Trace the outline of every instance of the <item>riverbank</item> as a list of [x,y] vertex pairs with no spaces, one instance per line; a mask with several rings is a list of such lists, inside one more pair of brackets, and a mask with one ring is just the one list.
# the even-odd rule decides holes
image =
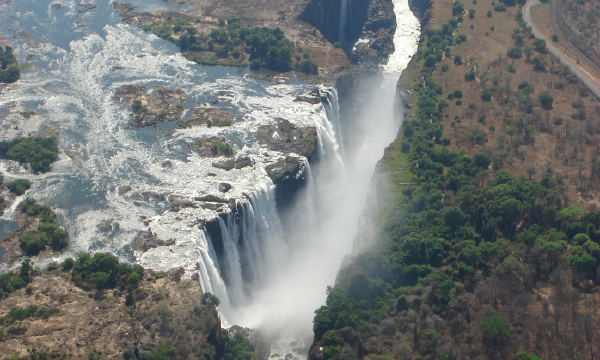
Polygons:
[[[546,44],[531,35],[519,4],[476,0],[466,3],[442,0],[426,4],[427,21],[417,53],[403,74],[398,88],[405,107],[405,118],[397,139],[387,148],[372,184],[375,200],[365,219],[373,227],[357,239],[355,258],[347,261],[338,274],[335,287],[329,289],[327,303],[317,311],[314,325],[315,341],[311,349],[310,359],[370,358],[501,359],[567,358],[575,351],[590,355],[599,352],[597,334],[582,330],[597,323],[594,304],[599,300],[597,269],[600,264],[596,217],[598,180],[595,168],[598,114],[597,98],[546,49]],[[564,327],[552,329],[548,325],[560,317]],[[567,306],[578,309],[567,314]]]

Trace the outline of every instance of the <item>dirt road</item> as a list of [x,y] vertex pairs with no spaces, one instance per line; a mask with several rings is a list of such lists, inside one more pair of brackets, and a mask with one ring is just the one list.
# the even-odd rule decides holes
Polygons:
[[590,60],[567,40],[560,31],[555,20],[556,0],[552,0],[552,5],[550,17],[555,32],[559,35],[560,41],[568,46],[568,54],[558,49],[554,44],[551,39],[547,38],[536,26],[531,19],[531,11],[533,7],[541,4],[539,0],[528,0],[523,9],[524,20],[528,25],[532,27],[532,31],[535,36],[546,40],[548,50],[553,54],[577,76],[581,81],[585,83],[596,96],[600,99],[600,77],[594,75],[580,65],[583,62],[587,63],[587,67],[596,70],[600,75],[600,68]]

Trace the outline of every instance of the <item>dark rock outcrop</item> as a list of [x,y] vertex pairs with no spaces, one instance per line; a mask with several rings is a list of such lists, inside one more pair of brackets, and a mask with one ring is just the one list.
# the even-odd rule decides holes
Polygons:
[[157,235],[149,230],[139,232],[134,238],[130,245],[131,250],[145,252],[153,248],[160,246],[168,246],[176,244],[174,239],[164,240],[158,239]]
[[351,50],[351,46],[360,36],[364,25],[368,17],[369,0],[347,0],[345,28],[340,30],[340,25],[343,21],[341,12],[342,4],[342,0],[312,0],[306,7],[302,14],[299,16],[299,20],[304,21],[312,25],[316,28],[332,43],[339,42],[347,53]]
[[284,159],[281,159],[275,163],[267,166],[266,169],[267,173],[272,180],[276,187],[275,191],[277,207],[279,212],[282,214],[289,204],[294,202],[295,196],[299,189],[305,186],[307,180],[306,175],[306,169],[304,164],[298,157],[288,156]]
[[[286,120],[280,119],[276,125],[264,125],[259,127],[255,135],[258,140],[272,150],[278,151],[287,154],[294,153],[305,157],[311,161],[314,157],[316,153],[316,147],[317,133],[315,127],[298,127]],[[319,104],[321,101],[321,97],[311,97],[305,96],[306,99],[318,99]]]
[[[345,23],[342,18],[342,0],[312,0],[298,19],[309,23],[318,29],[332,43],[339,42],[354,64],[367,65],[371,67],[386,63],[389,56],[394,50],[393,37],[396,26],[396,20],[391,1],[385,0],[347,0]],[[353,51],[353,46],[359,38],[368,39],[368,43],[363,43]],[[346,27],[341,28],[343,22]]]
[[113,98],[116,101],[124,102],[128,108],[132,110],[129,125],[133,127],[138,127],[153,126],[162,121],[174,120],[180,118],[183,112],[183,106],[180,106],[187,101],[187,95],[181,90],[171,90],[160,86],[149,90],[145,86],[124,85],[117,89]]

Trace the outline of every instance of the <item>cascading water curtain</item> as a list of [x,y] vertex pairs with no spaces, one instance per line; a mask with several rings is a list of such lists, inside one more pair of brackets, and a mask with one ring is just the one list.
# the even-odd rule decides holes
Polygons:
[[[220,235],[219,239],[213,239],[206,233],[206,246],[201,241],[200,257],[198,266],[203,291],[213,293],[223,300],[219,309],[225,323],[233,309],[242,307],[251,301],[254,292],[261,289],[286,263],[286,259],[290,256],[285,232],[275,202],[275,185],[270,184],[260,184],[247,200],[238,200],[234,211],[218,216]],[[325,95],[319,115],[315,117],[315,126],[317,130],[317,145],[319,153],[319,160],[332,164],[332,168],[343,167],[342,157],[340,153],[339,136],[340,132],[338,96],[336,89],[320,88]],[[307,180],[305,188],[301,190],[303,195],[299,200],[308,214],[305,226],[314,227],[317,223],[316,214],[319,206],[316,191],[317,185],[313,177],[312,170],[306,158],[302,158],[305,176]],[[214,249],[214,240],[222,244],[222,253],[219,257]]]

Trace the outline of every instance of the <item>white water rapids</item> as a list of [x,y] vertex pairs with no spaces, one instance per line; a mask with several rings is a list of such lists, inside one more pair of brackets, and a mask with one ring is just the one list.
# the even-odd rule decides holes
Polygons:
[[[197,272],[203,290],[215,294],[222,301],[219,310],[225,324],[264,329],[281,338],[273,344],[272,353],[303,358],[311,340],[314,311],[325,302],[327,285],[332,285],[342,260],[351,250],[373,170],[385,147],[395,139],[402,118],[394,116],[395,84],[417,46],[419,27],[405,0],[393,0],[398,25],[394,39],[396,50],[385,67],[381,78],[373,79],[362,91],[368,99],[350,126],[341,118],[336,90],[321,88],[328,98],[321,105],[293,101],[296,96],[307,92],[313,87],[295,79],[257,80],[249,70],[200,66],[181,57],[175,46],[135,27],[122,24],[111,2],[96,0],[97,9],[80,13],[75,0],[56,1],[22,0],[0,6],[0,33],[10,41],[21,64],[29,55],[34,68],[22,72],[22,80],[0,91],[0,106],[8,109],[0,125],[0,140],[57,130],[61,155],[48,174],[34,175],[14,162],[0,160],[0,170],[6,179],[27,178],[34,183],[27,195],[48,204],[59,214],[59,223],[70,231],[71,245],[62,258],[84,251],[109,251],[128,261],[136,261],[146,267],[161,271],[183,265],[187,278]],[[218,97],[220,107],[239,116],[230,128],[200,127],[178,130],[170,137],[153,128],[127,129],[128,107],[113,101],[114,91],[122,85],[161,86],[185,90],[189,97],[186,110]],[[317,129],[319,161],[311,165],[304,159],[307,183],[284,214],[277,213],[274,186],[264,168],[285,155],[259,146],[252,135],[260,125],[274,124],[280,117],[300,126],[313,126]],[[212,167],[213,159],[204,159],[184,144],[215,135],[224,136],[235,144],[236,156],[248,156],[255,162],[252,167],[227,171]],[[191,199],[209,194],[222,196],[217,187],[223,182],[233,185],[226,197],[236,199],[235,213],[190,207],[175,212],[169,211],[169,201],[174,198]],[[149,228],[161,239],[176,239],[176,245],[151,249],[144,254],[134,254],[126,247],[136,234]],[[129,1],[141,11],[164,9],[166,5],[161,1]],[[201,223],[218,216],[218,238],[211,238]],[[37,114],[27,121],[18,113],[33,110]],[[358,140],[348,144],[342,138],[342,132]],[[2,219],[10,220],[14,212],[6,211]],[[118,191],[130,186],[131,192]]]

